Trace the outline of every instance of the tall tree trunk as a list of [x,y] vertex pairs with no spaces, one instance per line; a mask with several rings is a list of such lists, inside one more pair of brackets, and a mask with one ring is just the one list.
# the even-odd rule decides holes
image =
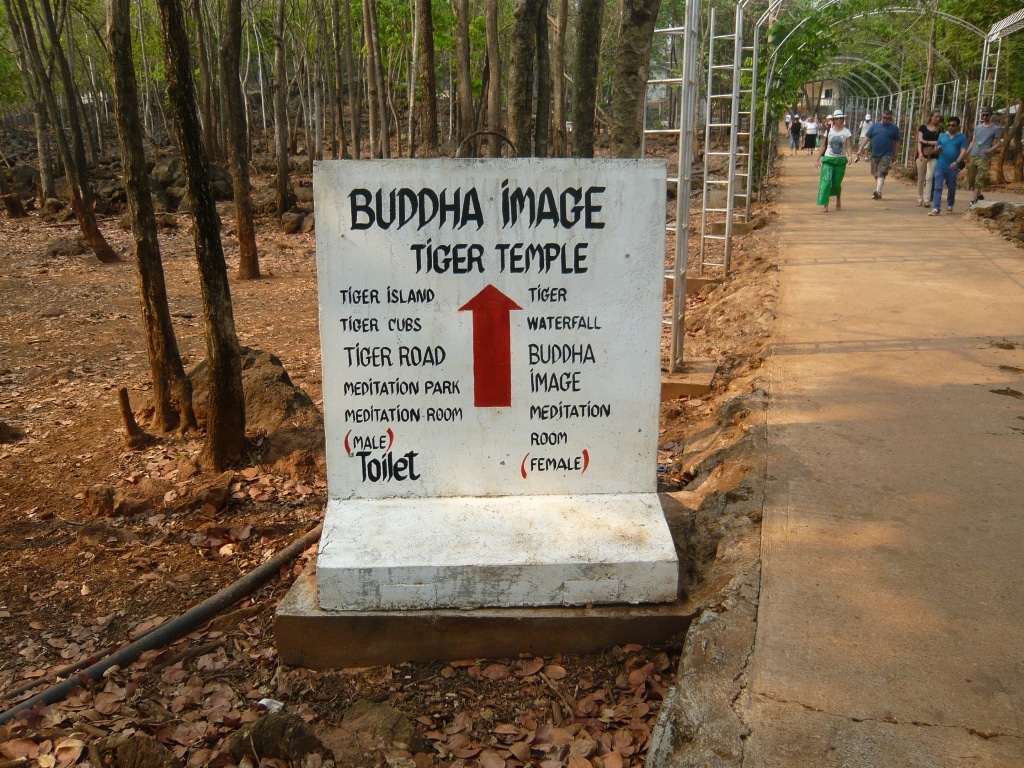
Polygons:
[[533,156],[533,110],[534,62],[536,51],[536,28],[541,0],[514,0],[514,21],[510,57],[509,94],[510,98],[508,122],[510,139],[519,157]]
[[276,186],[277,212],[280,217],[290,209],[288,138],[289,130],[287,108],[288,86],[285,52],[285,10],[286,0],[277,0],[277,8],[274,31],[275,46],[273,99],[274,103],[275,145],[277,172]]
[[[16,38],[24,48],[25,58],[33,73],[38,91],[46,106],[57,143],[59,153],[67,174],[71,205],[82,232],[83,239],[101,262],[108,263],[121,261],[106,241],[96,222],[93,201],[93,194],[88,182],[82,127],[81,111],[75,99],[70,97],[66,100],[69,113],[68,130],[71,136],[71,144],[60,122],[60,111],[40,51],[32,23],[33,18],[24,0],[17,0],[17,17],[10,0],[5,0],[8,19]],[[49,5],[45,1],[42,5],[42,18],[65,93],[74,94],[72,75],[60,44],[60,40]]]
[[1015,120],[1007,132],[1007,137],[1004,145],[1008,148],[999,154],[1001,158],[1009,156],[1015,158],[1015,179],[1018,183],[1024,180],[1024,98],[1018,99]]
[[157,235],[157,228],[147,174],[131,43],[129,0],[107,0],[107,41],[113,87],[115,118],[123,159],[124,179],[134,241],[148,356],[153,388],[154,420],[152,425],[155,430],[166,433],[179,427],[184,431],[197,427],[192,405],[192,387],[183,367],[170,315]]
[[[489,79],[487,93],[487,129],[493,132],[502,132],[502,114],[501,61],[499,44],[498,9],[498,0],[487,0],[485,22]],[[494,158],[501,157],[502,141],[496,136],[488,136],[488,156]]]
[[220,149],[217,142],[217,126],[216,107],[214,95],[215,89],[215,77],[211,63],[205,15],[202,6],[202,0],[190,0],[190,9],[196,28],[196,40],[198,51],[198,61],[201,79],[202,103],[202,121],[204,146],[208,157],[212,160],[220,157]]
[[928,47],[926,57],[926,69],[921,106],[921,122],[926,123],[932,110],[932,95],[934,79],[935,48],[937,37],[936,29],[937,25],[937,19],[933,16],[931,20],[931,24]]
[[610,133],[611,154],[618,158],[639,158],[643,126],[643,109],[652,40],[661,0],[623,0],[623,11],[620,23],[618,49],[615,59],[613,82],[614,94]]
[[598,68],[600,52],[601,32],[601,23],[603,12],[603,0],[580,0],[575,62],[575,83],[572,116],[573,130],[573,153],[575,157],[588,158],[593,157]]
[[54,166],[47,128],[46,113],[46,106],[41,102],[33,99],[33,112],[40,176],[40,193],[42,198],[41,203],[47,199],[55,197]]
[[417,23],[420,41],[420,53],[418,61],[418,75],[422,92],[421,101],[421,116],[422,142],[424,154],[430,157],[436,156],[439,142],[438,133],[438,116],[434,37],[432,13],[432,0],[417,0]]
[[567,105],[565,79],[565,42],[568,12],[568,0],[556,0],[558,8],[552,41],[552,73],[553,111],[552,156],[557,157],[565,156],[567,149],[566,124],[566,109]]
[[217,473],[242,457],[245,447],[245,409],[241,375],[240,351],[234,323],[227,271],[220,239],[219,223],[208,175],[208,160],[202,142],[187,36],[181,0],[157,0],[164,42],[168,96],[185,174],[187,192],[194,219],[193,231],[202,290],[209,389],[207,408],[207,437],[199,460],[204,469]]
[[377,135],[373,152],[375,157],[391,158],[386,82],[384,78],[381,49],[377,21],[376,0],[364,0],[364,22],[367,44],[367,72],[368,80],[375,94],[375,98],[370,98],[371,121],[376,105],[376,117]]
[[33,76],[16,19],[12,15],[10,4],[4,0],[10,25],[16,41],[15,54],[23,85],[32,107],[40,174],[40,204],[47,199],[55,197],[54,170],[54,160],[49,141],[47,115],[47,107],[33,80]]
[[336,152],[332,149],[333,159],[345,158],[348,154],[344,122],[343,69],[343,51],[344,47],[341,28],[340,0],[335,0],[331,2],[333,29],[335,77],[334,81],[336,121],[335,126],[336,130],[335,137],[338,147]]
[[[474,131],[472,81],[469,36],[469,0],[456,0],[454,4],[456,16],[456,38],[455,42],[457,61],[458,121],[456,135],[459,145]],[[475,147],[464,147],[464,156],[476,156]]]
[[549,138],[552,88],[551,83],[550,51],[548,37],[548,0],[541,0],[537,18],[537,62],[536,67],[537,89],[534,149],[534,156],[547,157],[549,153]]
[[352,48],[353,34],[351,20],[351,0],[345,0],[344,6],[345,10],[344,20],[345,34],[345,43],[346,79],[349,98],[350,128],[350,134],[352,138],[353,154],[356,159],[361,159],[361,115],[362,111],[361,96],[357,82],[355,65]]
[[372,0],[362,0],[363,16],[363,38],[366,51],[366,93],[368,112],[368,125],[371,157],[381,157],[380,152],[379,122],[380,110],[378,104],[377,79],[375,74],[371,32],[369,18]]
[[242,29],[241,0],[225,0],[220,56],[221,60],[221,76],[225,99],[224,111],[227,123],[229,159],[232,178],[237,237],[239,246],[239,265],[237,275],[239,279],[258,279],[260,274],[249,173],[249,147],[247,119],[244,96],[239,77]]

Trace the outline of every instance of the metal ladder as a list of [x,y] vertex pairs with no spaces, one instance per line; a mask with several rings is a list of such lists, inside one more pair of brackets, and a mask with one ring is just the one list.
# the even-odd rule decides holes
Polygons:
[[[744,54],[743,35],[744,10],[740,3],[735,8],[735,26],[732,32],[722,34],[717,31],[716,9],[711,8],[708,41],[708,68],[704,154],[703,201],[701,222],[700,272],[709,266],[719,267],[728,275],[731,253],[731,241],[736,198],[737,158],[740,153],[740,111]],[[750,112],[747,111],[746,145],[743,149],[745,181],[749,181]],[[749,204],[749,194],[744,182],[745,209]],[[714,217],[723,221],[712,221],[708,214],[722,214]],[[728,122],[723,118],[726,111],[729,115]],[[727,142],[728,150],[721,149]]]
[[692,185],[693,146],[695,135],[696,102],[699,85],[697,73],[698,32],[700,8],[699,0],[687,0],[683,27],[655,30],[655,35],[683,39],[682,67],[679,76],[648,80],[648,94],[651,87],[679,88],[679,119],[676,127],[648,129],[647,124],[647,105],[645,96],[643,133],[641,155],[646,155],[648,136],[669,135],[678,137],[678,157],[676,174],[668,176],[667,183],[676,185],[676,209],[675,222],[667,225],[666,230],[675,234],[674,264],[665,270],[665,278],[672,281],[673,291],[672,308],[662,321],[671,327],[671,342],[669,358],[669,373],[682,372],[684,365],[683,340],[684,336],[686,276],[688,265],[688,239],[690,220],[690,196]]
[[978,116],[982,107],[995,108],[995,100],[1002,41],[999,37],[994,53],[987,36],[983,48],[982,67],[979,82]]

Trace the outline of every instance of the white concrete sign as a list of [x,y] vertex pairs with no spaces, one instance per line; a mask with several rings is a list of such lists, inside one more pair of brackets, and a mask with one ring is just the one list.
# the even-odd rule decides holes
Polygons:
[[[510,160],[321,162],[314,170],[329,504],[318,569],[321,605],[326,608],[395,608],[663,600],[675,598],[675,559],[657,500],[636,498],[656,491],[665,192],[664,164],[646,161]],[[633,590],[635,579],[583,573],[614,559],[642,568],[671,554],[671,585]],[[600,520],[613,520],[618,508],[637,526],[653,526],[639,549],[618,525],[591,526],[580,496],[599,496]],[[510,571],[498,579],[507,587],[474,585],[462,570],[488,566],[504,550]],[[484,518],[496,551],[482,559],[478,522]],[[513,597],[510,582],[527,585],[544,569],[543,588]],[[532,523],[571,540],[553,548]],[[549,563],[536,548],[557,551]],[[570,561],[579,579],[563,570]]]

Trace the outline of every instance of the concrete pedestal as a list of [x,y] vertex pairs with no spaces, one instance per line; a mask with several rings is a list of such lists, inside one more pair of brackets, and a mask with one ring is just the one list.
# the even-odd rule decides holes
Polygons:
[[677,598],[678,565],[672,538],[656,493],[560,496],[476,497],[417,499],[332,499],[328,502],[318,564],[319,608],[330,611],[385,611],[400,610],[671,602]]
[[275,616],[274,635],[282,663],[319,669],[394,664],[403,662],[479,658],[514,658],[523,652],[546,656],[556,653],[587,653],[629,643],[658,644],[684,636],[698,608],[688,600],[652,605],[522,608],[484,608],[470,611],[448,610],[416,611],[361,611],[329,612],[318,608],[316,574],[306,574],[299,578],[279,606]]

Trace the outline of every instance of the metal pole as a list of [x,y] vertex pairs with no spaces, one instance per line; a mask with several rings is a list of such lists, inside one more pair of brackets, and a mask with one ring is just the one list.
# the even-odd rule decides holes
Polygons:
[[713,113],[713,98],[714,58],[716,15],[715,7],[711,7],[709,17],[708,66],[705,115],[704,178],[702,200],[700,266],[702,275],[706,258],[708,192],[709,188],[708,181],[710,164],[709,159]]
[[751,213],[751,205],[753,186],[753,172],[755,157],[754,149],[755,139],[754,129],[757,99],[758,63],[760,28],[755,26],[754,33],[752,53],[753,58],[751,70],[750,109],[748,145],[747,179],[746,188],[746,202],[744,219],[749,222]]
[[743,29],[744,11],[742,5],[737,4],[735,14],[732,99],[731,108],[727,195],[727,210],[725,224],[724,274],[728,275],[730,270],[731,242],[733,220],[736,168],[736,157],[738,146],[739,112],[740,93],[742,84]]
[[697,29],[699,24],[700,0],[687,0],[685,9],[682,83],[680,97],[680,118],[678,151],[679,163],[677,187],[675,255],[673,290],[673,312],[671,328],[669,371],[673,373],[682,371],[684,367],[685,307],[686,279],[688,268],[688,246],[690,215],[690,200],[692,185],[693,148],[695,133],[697,93],[699,89],[697,75],[697,49],[699,44]]

